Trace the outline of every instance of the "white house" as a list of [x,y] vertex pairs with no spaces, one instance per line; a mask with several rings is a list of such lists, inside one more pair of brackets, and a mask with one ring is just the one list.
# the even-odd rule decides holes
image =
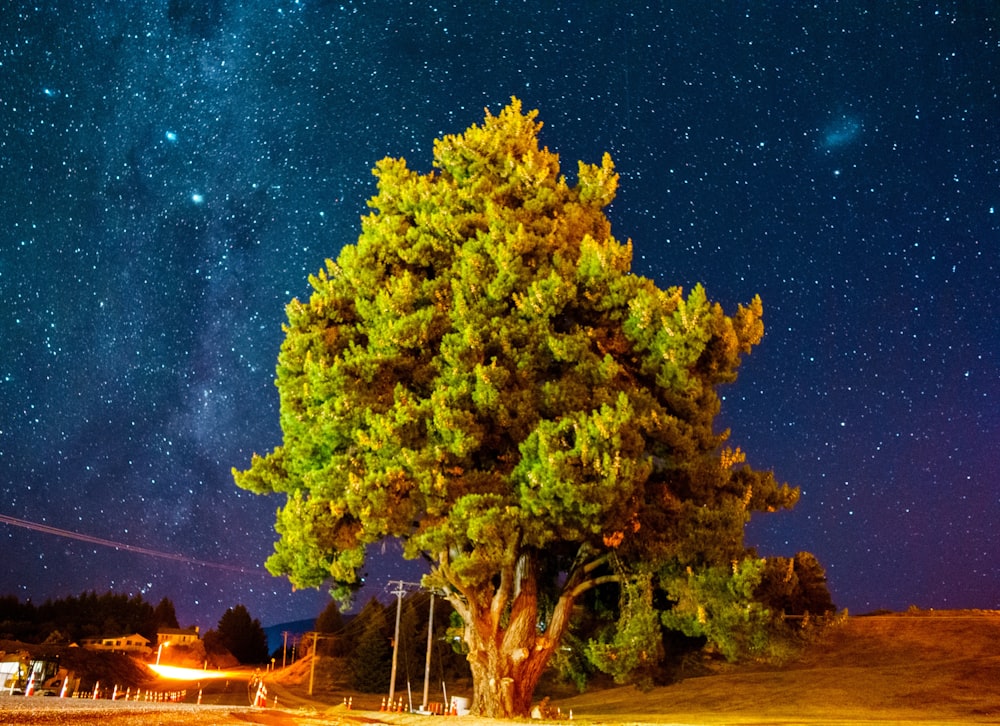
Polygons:
[[189,645],[200,640],[199,628],[195,626],[188,629],[162,628],[157,631],[157,646],[167,642],[172,646],[180,646]]
[[82,639],[82,646],[91,650],[106,650],[118,652],[133,652],[146,653],[150,652],[150,641],[138,633],[107,637],[95,637]]

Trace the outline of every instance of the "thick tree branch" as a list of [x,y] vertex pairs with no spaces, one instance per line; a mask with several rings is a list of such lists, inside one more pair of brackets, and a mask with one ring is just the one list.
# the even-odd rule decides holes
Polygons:
[[604,584],[624,582],[626,578],[622,575],[618,574],[613,574],[582,581],[566,595],[574,600],[585,592],[589,590]]

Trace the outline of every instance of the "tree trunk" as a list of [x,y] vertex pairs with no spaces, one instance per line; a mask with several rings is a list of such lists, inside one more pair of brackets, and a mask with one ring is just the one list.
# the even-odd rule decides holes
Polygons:
[[534,692],[540,677],[554,649],[531,642],[510,649],[509,631],[500,634],[503,641],[507,642],[508,648],[502,648],[497,644],[483,643],[468,654],[473,677],[474,691],[473,710],[480,715],[493,718],[529,717],[531,710]]
[[495,718],[530,717],[535,689],[551,657],[569,626],[571,610],[577,597],[588,589],[609,582],[619,582],[618,574],[592,577],[592,573],[606,561],[606,557],[592,551],[584,545],[562,584],[562,590],[551,612],[546,613],[544,632],[539,630],[538,595],[536,552],[523,550],[514,564],[504,567],[496,578],[477,587],[463,586],[460,579],[451,574],[445,557],[438,572],[452,587],[448,598],[464,621],[464,640],[469,650],[468,660],[473,678],[473,711],[479,715]]
[[472,709],[479,715],[496,718],[529,717],[534,693],[539,680],[567,625],[566,615],[573,599],[565,593],[548,623],[549,627],[543,634],[539,632],[537,585],[533,557],[523,557],[518,566],[505,574],[496,592],[477,601],[479,606],[467,609],[463,615],[466,619],[465,640],[469,648],[468,658],[473,677],[474,691]]

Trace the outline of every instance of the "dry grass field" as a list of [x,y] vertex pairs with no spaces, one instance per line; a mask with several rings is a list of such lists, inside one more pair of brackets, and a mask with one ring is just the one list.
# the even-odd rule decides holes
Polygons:
[[915,614],[857,617],[831,627],[818,642],[784,667],[736,667],[725,673],[691,679],[644,694],[625,688],[572,698],[558,703],[565,713],[572,708],[576,719],[599,723],[768,724],[939,724],[1000,723],[1000,612],[922,612]]
[[[924,612],[851,618],[827,629],[819,641],[782,666],[739,665],[643,693],[631,687],[603,690],[552,702],[564,716],[589,726],[645,724],[807,726],[850,724],[916,724],[942,726],[953,724],[1000,723],[1000,612]],[[335,724],[395,724],[399,726],[426,726],[428,719],[453,721],[464,726],[497,726],[503,722],[468,717],[453,718],[380,713],[378,697],[356,695],[352,711],[342,705],[343,696],[318,680],[315,699],[308,695],[308,659],[273,680],[269,695],[278,698],[278,708],[256,709],[237,707],[200,712],[150,714],[138,712],[71,714],[45,713],[55,699],[37,699],[40,712],[5,714],[0,703],[0,723],[139,724],[235,726],[248,723],[269,726],[315,726]]]
[[[910,613],[851,618],[829,627],[817,642],[782,666],[734,665],[716,674],[692,678],[644,693],[630,686],[600,691],[551,702],[567,717],[572,711],[574,723],[615,725],[638,724],[828,725],[835,724],[953,724],[1000,723],[1000,611],[922,611]],[[425,717],[353,712],[349,713],[337,706],[326,713],[344,718],[356,715],[409,726],[427,722]],[[466,717],[460,723],[473,726],[473,719]]]

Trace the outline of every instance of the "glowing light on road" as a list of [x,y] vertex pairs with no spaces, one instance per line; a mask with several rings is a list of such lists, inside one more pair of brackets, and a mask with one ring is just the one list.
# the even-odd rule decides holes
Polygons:
[[248,680],[252,677],[253,673],[245,670],[230,670],[226,671],[208,670],[167,665],[152,665],[147,666],[162,678],[173,680],[181,680],[188,681],[221,679]]

